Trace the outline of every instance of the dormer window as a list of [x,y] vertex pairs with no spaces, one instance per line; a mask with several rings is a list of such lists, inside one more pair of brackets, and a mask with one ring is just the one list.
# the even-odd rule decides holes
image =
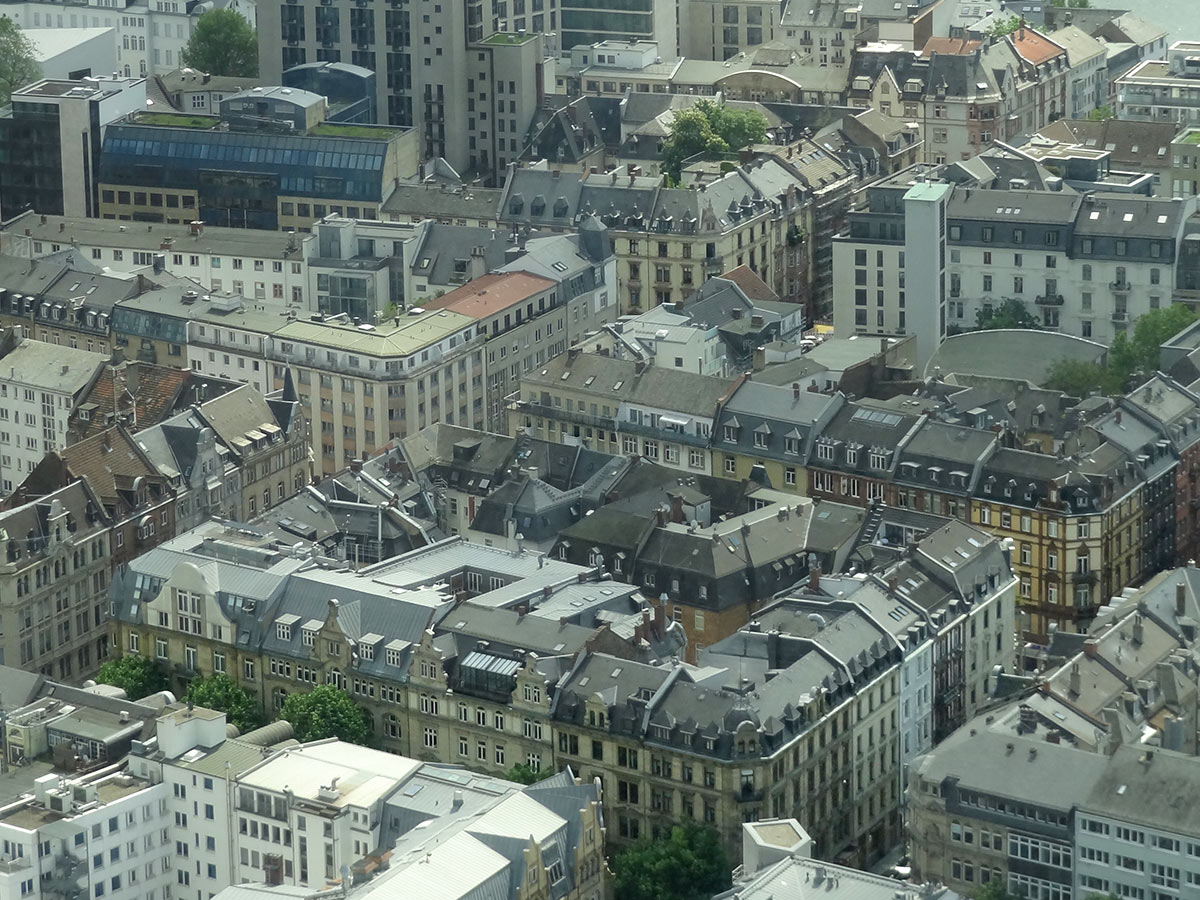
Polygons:
[[879,451],[872,451],[870,454],[870,466],[874,469],[881,470],[887,468],[887,457],[886,453]]
[[826,461],[832,461],[834,458],[834,447],[831,443],[825,442],[820,442],[817,447],[817,455],[819,460]]
[[857,465],[858,455],[858,449],[854,447],[847,447],[846,452],[846,464],[852,466]]

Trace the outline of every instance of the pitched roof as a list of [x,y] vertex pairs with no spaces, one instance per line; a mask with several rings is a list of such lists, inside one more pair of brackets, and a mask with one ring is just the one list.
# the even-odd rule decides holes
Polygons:
[[751,269],[744,264],[722,274],[720,278],[735,283],[749,299],[763,301],[776,301],[781,298]]
[[426,309],[448,309],[476,319],[486,318],[502,311],[523,300],[540,294],[554,287],[555,281],[525,272],[507,272],[509,273],[484,275],[434,300],[423,303]]
[[[192,371],[137,361],[129,361],[119,366],[106,366],[86,394],[79,399],[81,408],[94,403],[94,409],[88,409],[88,418],[76,417],[70,429],[80,440],[96,434],[115,421],[118,413],[129,409],[128,393],[133,395],[134,415],[129,427],[144,428],[159,423],[171,412],[177,409],[177,400],[193,377]],[[225,384],[231,390],[235,384],[222,382],[217,378],[216,384]],[[112,413],[113,419],[106,422],[104,413]],[[121,393],[119,402],[115,398]]]
[[119,500],[122,493],[134,491],[136,478],[162,479],[161,474],[133,437],[122,426],[117,425],[58,452],[66,463],[69,473],[73,476],[87,479],[90,486],[106,505]]

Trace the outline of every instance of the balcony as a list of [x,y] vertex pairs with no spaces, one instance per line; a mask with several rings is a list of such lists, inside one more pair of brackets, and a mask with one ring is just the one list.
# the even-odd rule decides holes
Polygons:
[[734,789],[735,800],[738,802],[757,802],[762,800],[765,792],[762,788],[757,788],[752,784],[744,784],[739,787]]
[[1123,280],[1121,281],[1114,281],[1109,283],[1109,288],[1114,294],[1123,295],[1128,295],[1131,289],[1130,283]]
[[[567,422],[592,427],[596,427],[616,431],[618,426],[616,420],[610,417],[594,416],[586,413],[525,401],[518,401],[517,409],[532,415],[562,422]],[[624,426],[629,423],[620,423]],[[661,431],[656,433],[661,435]]]
[[1071,573],[1071,583],[1078,585],[1095,585],[1098,581],[1098,573],[1095,571],[1076,571]]
[[703,266],[706,272],[713,272],[720,273],[724,271],[724,265],[722,257],[709,257],[704,260]]
[[1111,316],[1111,320],[1115,323],[1127,323],[1129,320],[1129,313],[1125,310],[1115,310]]
[[1065,303],[1063,295],[1059,294],[1050,294],[1048,295],[1037,295],[1035,298],[1035,304],[1042,306],[1061,306]]
[[698,434],[685,432],[676,426],[664,425],[653,427],[647,425],[625,421],[621,421],[616,429],[624,434],[636,434],[670,443],[674,442],[697,447],[708,447],[709,438]]

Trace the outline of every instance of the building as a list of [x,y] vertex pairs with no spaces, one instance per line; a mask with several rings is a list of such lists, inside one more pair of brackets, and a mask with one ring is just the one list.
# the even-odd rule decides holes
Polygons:
[[183,224],[151,224],[136,228],[113,220],[38,215],[31,211],[14,218],[0,232],[0,250],[12,256],[35,259],[67,250],[115,273],[130,274],[161,269],[178,278],[189,279],[211,293],[232,292],[260,302],[288,303],[301,310],[312,309],[306,289],[304,254],[298,236],[272,231],[206,225],[202,222]]
[[[304,230],[329,213],[372,219],[396,182],[417,172],[416,135],[410,130],[326,121],[325,98],[297,88],[253,88],[220,100],[220,118],[170,113],[142,112],[129,116],[107,133],[98,169],[99,215],[103,218],[173,224],[200,221],[222,226],[274,230]],[[154,164],[163,157],[174,160],[169,168]]]
[[[3,664],[65,680],[88,678],[108,656],[108,636],[105,630],[109,578],[112,571],[110,521],[97,494],[83,481],[75,481],[33,501],[9,505],[0,515],[0,526],[6,535],[3,603],[6,619],[14,624],[3,634]],[[63,603],[61,597],[74,595],[75,604]]]
[[583,351],[575,346],[521,377],[519,395],[509,418],[512,427],[538,439],[567,444],[579,444],[613,454],[638,455],[673,469],[702,474],[710,474],[710,439],[717,402],[733,387],[734,381]]
[[98,353],[26,339],[17,339],[11,330],[4,334],[2,348],[6,350],[0,358],[10,370],[9,376],[0,378],[0,398],[5,404],[0,413],[0,422],[6,427],[0,434],[0,484],[5,494],[11,493],[47,452],[66,447],[71,420],[106,364],[107,357]]
[[715,452],[712,474],[738,481],[752,477],[763,478],[769,487],[803,496],[811,496],[805,465],[815,438],[832,419],[845,402],[843,394],[829,396],[800,388],[800,384],[782,385],[767,384],[751,379],[742,381],[724,398],[714,418],[715,426],[711,442]]
[[[970,327],[1004,298],[1018,299],[1047,327],[1107,344],[1149,310],[1167,305],[1173,292],[1185,225],[1193,201],[1103,193],[1085,195],[1059,190],[1053,180],[1045,191],[1026,179],[970,187],[928,181],[920,172],[908,172],[868,188],[866,205],[850,214],[849,232],[835,239],[835,330],[841,336],[856,333],[891,334],[911,330],[918,335],[918,368],[930,357],[949,327]],[[936,283],[940,273],[924,266],[909,273],[902,260],[909,257],[944,264],[945,285]],[[940,298],[945,299],[906,304],[903,297]],[[933,220],[917,221],[923,201]],[[900,283],[912,277],[935,279],[930,283]],[[922,334],[935,338],[928,346],[921,345]]]
[[132,776],[123,770],[106,767],[67,778],[53,772],[41,775],[29,790],[0,807],[0,834],[9,847],[0,875],[0,887],[7,895],[51,899],[78,890],[122,900],[170,891],[176,883],[170,840],[163,831],[163,819],[154,813],[167,799],[167,785]]
[[161,473],[123,426],[118,424],[61,450],[50,451],[15,489],[9,503],[16,504],[36,499],[44,500],[77,481],[84,481],[101,504],[109,524],[111,547],[108,557],[110,573],[157,544],[174,536],[176,527],[176,497],[168,478]]
[[292,320],[272,333],[266,349],[274,383],[280,385],[287,370],[294,372],[295,388],[305,419],[311,423],[313,458],[317,469],[328,473],[338,470],[349,460],[369,455],[392,440],[440,421],[482,428],[485,421],[485,366],[481,339],[476,335],[474,319],[443,310],[409,315],[374,326],[353,324],[344,317],[317,322]]
[[[394,11],[392,17],[325,8],[314,0],[298,4],[283,4],[260,19],[259,39],[262,77],[283,84],[283,72],[297,66],[325,62],[344,62],[376,72],[374,101],[379,123],[415,131],[419,142],[416,151],[420,159],[443,158],[455,173],[479,177],[491,185],[501,178],[507,164],[524,150],[522,137],[542,99],[544,62],[553,52],[546,34],[559,32],[558,9],[529,11],[490,2],[466,8],[447,9],[435,24]],[[392,28],[405,36],[394,46],[391,41]]]
[[596,654],[585,657],[559,684],[551,709],[556,729],[583,774],[603,777],[612,839],[619,844],[666,833],[676,821],[693,819],[716,829],[732,854],[739,852],[742,822],[794,815],[812,833],[815,854],[869,864],[892,846],[899,834],[895,717],[900,652],[890,634],[861,611],[849,608],[835,619],[837,641],[829,627],[820,632],[802,616],[799,630],[756,630],[753,625],[706,649],[701,671],[679,664],[653,667]]
[[[812,894],[818,892],[832,900],[894,900],[897,892],[897,879],[812,859],[811,839],[797,820],[789,818],[742,823],[742,863],[735,872],[734,885],[728,892],[718,895],[715,900],[774,900],[778,887],[810,885]],[[935,900],[960,900],[961,895],[939,885],[902,883],[902,890]]]
[[604,224],[615,247],[621,311],[637,314],[648,308],[686,298],[707,279],[739,266],[748,266],[781,297],[794,297],[798,291],[789,291],[789,253],[810,215],[807,186],[795,169],[777,155],[765,155],[726,174],[695,173],[681,188],[663,188],[659,178],[640,175],[626,166],[605,174],[588,174],[578,179],[539,163],[512,171],[506,183],[499,213],[500,222],[543,228],[568,228],[579,214],[596,214]]
[[102,143],[107,126],[146,106],[145,79],[128,77],[81,80],[41,80],[14,92],[11,105],[0,118],[0,152],[6,160],[0,179],[0,207],[6,220],[28,210],[38,214],[98,217],[101,198],[99,187]]
[[1167,48],[1165,58],[1145,59],[1114,80],[1116,99],[1115,111],[1119,118],[1140,121],[1169,121],[1177,125],[1188,125],[1200,122],[1200,116],[1194,103],[1200,90],[1197,80],[1198,69],[1195,60],[1198,44],[1193,41],[1176,41]]

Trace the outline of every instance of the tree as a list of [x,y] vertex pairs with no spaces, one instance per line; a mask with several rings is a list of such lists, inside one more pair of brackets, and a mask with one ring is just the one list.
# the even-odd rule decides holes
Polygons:
[[989,881],[974,891],[970,896],[974,900],[1018,900],[1020,899],[1006,889],[1003,882],[999,878],[994,878]]
[[698,154],[706,153],[715,154],[728,152],[765,140],[767,124],[765,117],[753,110],[734,110],[710,100],[701,100],[691,108],[678,111],[673,118],[663,152],[663,170],[671,180],[677,182],[680,177],[683,161]]
[[99,683],[115,686],[125,691],[127,697],[132,700],[138,700],[160,691],[168,689],[169,685],[166,675],[160,667],[151,660],[139,655],[126,655],[106,662],[100,667],[95,680]]
[[1014,298],[1004,298],[998,307],[993,307],[989,315],[982,309],[977,312],[976,325],[978,330],[1011,329],[1037,329],[1041,327],[1040,320],[1028,311],[1024,302]]
[[1045,386],[1074,396],[1086,396],[1095,390],[1108,395],[1129,391],[1131,379],[1148,377],[1158,369],[1161,345],[1196,320],[1197,314],[1185,304],[1173,304],[1164,308],[1152,310],[1138,318],[1131,338],[1124,332],[1118,332],[1109,348],[1106,365],[1069,360],[1059,360],[1051,366]]
[[369,714],[349,697],[344,691],[332,685],[320,685],[307,692],[288,695],[279,716],[292,724],[295,738],[302,742],[321,740],[333,737],[352,743],[366,745],[370,741],[371,733]]
[[207,708],[225,712],[229,723],[234,724],[242,734],[256,728],[261,724],[261,716],[256,703],[246,691],[225,673],[217,673],[208,678],[197,678],[190,683],[183,699]]
[[1022,18],[1017,15],[1012,15],[1006,18],[998,19],[985,31],[989,36],[998,37],[1002,37],[1016,32],[1022,26]]
[[508,780],[526,785],[531,785],[555,775],[555,770],[551,768],[535,770],[527,764],[519,763],[509,769],[505,776]]
[[181,53],[181,59],[186,65],[209,74],[232,76],[255,77],[259,70],[257,37],[246,19],[232,9],[215,9],[204,13],[197,19],[191,37]]
[[668,837],[656,840],[644,840],[618,853],[612,860],[614,879],[614,895],[622,900],[706,900],[732,886],[730,863],[716,831],[694,823],[675,825]]
[[40,67],[36,61],[34,47],[13,20],[5,17],[0,17],[0,108],[9,105],[12,93],[41,76]]
[[1114,382],[1108,368],[1097,363],[1066,359],[1055,361],[1050,367],[1044,386],[1049,389],[1061,391],[1068,395],[1082,398],[1096,392],[1106,395],[1121,392],[1121,385]]
[[1104,105],[1093,110],[1088,114],[1088,119],[1092,121],[1104,121],[1116,117],[1112,107],[1108,105]]

